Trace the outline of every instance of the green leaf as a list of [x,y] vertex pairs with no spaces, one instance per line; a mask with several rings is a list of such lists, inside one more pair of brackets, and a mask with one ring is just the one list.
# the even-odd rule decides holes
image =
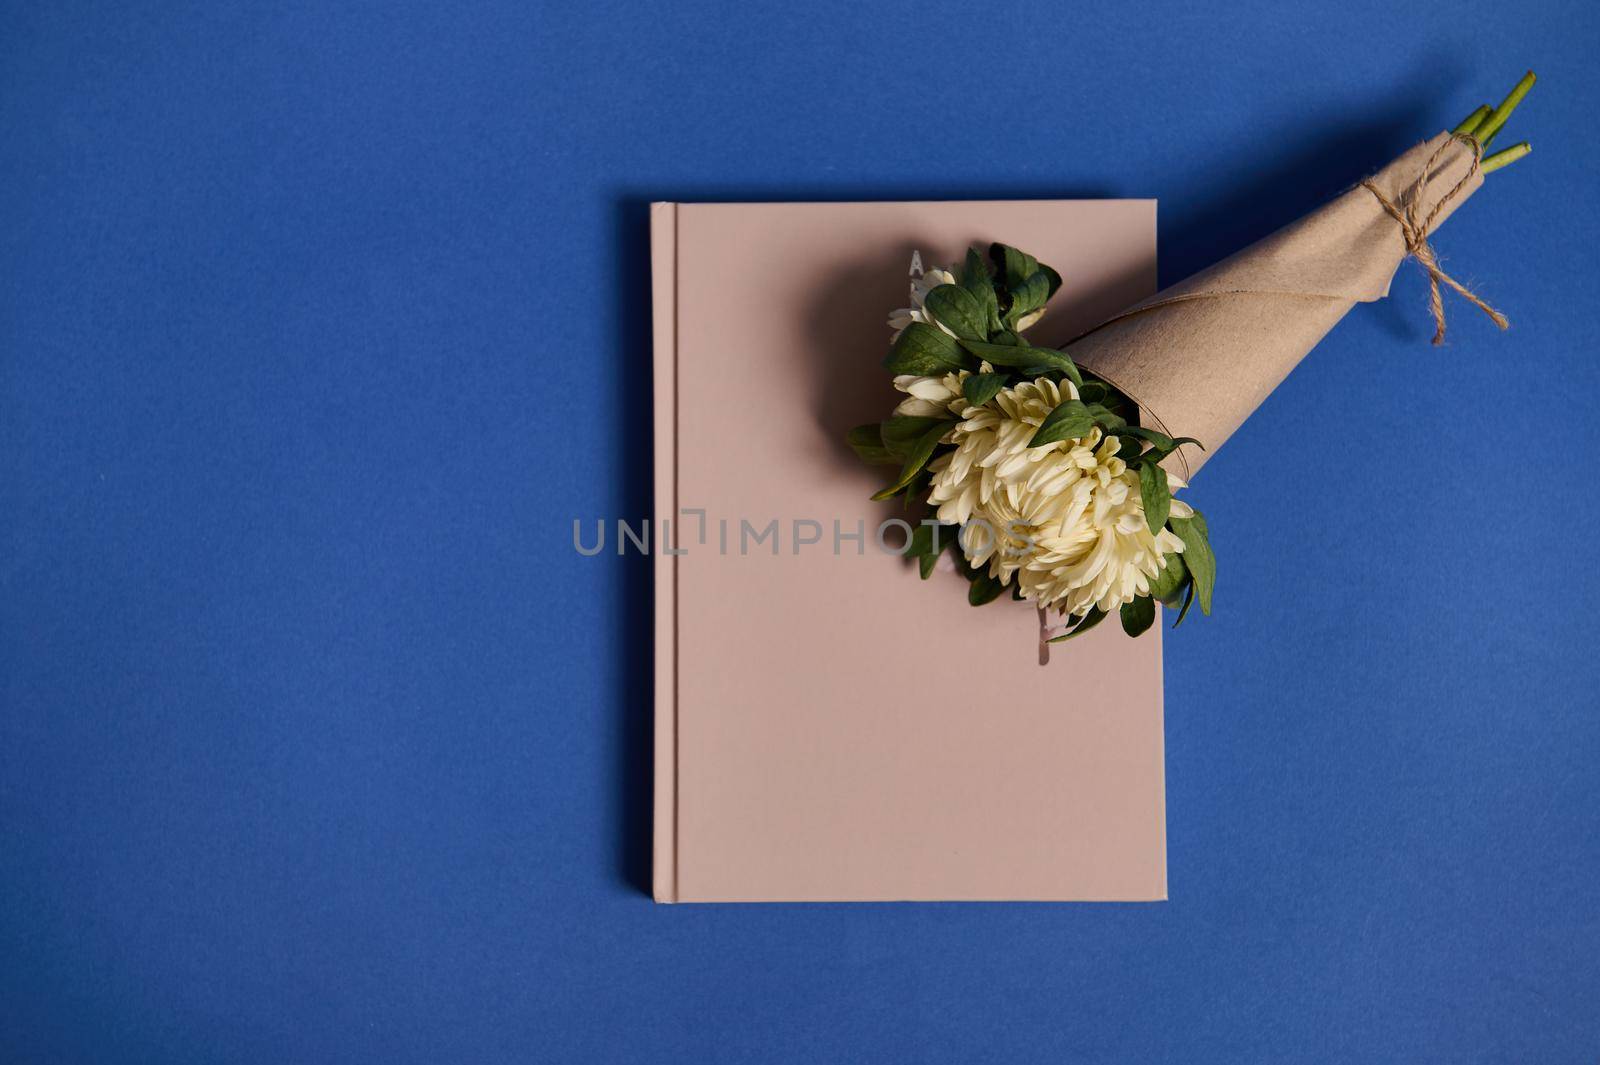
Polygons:
[[1004,589],[1002,583],[985,572],[979,572],[969,585],[968,596],[969,604],[973,606],[981,606],[993,601],[1001,594]]
[[908,456],[895,483],[876,493],[870,498],[874,500],[886,500],[898,494],[909,485],[917,475],[925,467],[940,439],[948,430],[949,422],[941,422],[923,435]]
[[936,425],[950,426],[952,419],[926,416],[894,415],[880,426],[882,443],[887,452],[901,460],[912,452],[920,439]]
[[1137,421],[1137,417],[1130,417],[1134,409],[1132,405],[1126,398],[1113,389],[1111,392],[1101,403],[1106,409],[1124,420],[1124,424]]
[[1005,387],[1007,377],[997,374],[976,374],[967,377],[963,382],[963,393],[968,403],[974,406],[981,406],[987,403]]
[[925,468],[914,476],[911,482],[902,490],[901,495],[902,510],[909,513],[915,501],[926,495],[931,485],[931,475]]
[[965,258],[960,282],[977,296],[976,286],[982,283],[992,287],[994,272],[988,260],[974,247],[969,246]]
[[864,462],[878,464],[895,464],[900,460],[884,445],[882,437],[882,426],[876,423],[854,427],[846,436],[846,442]]
[[993,280],[993,272],[987,260],[974,248],[969,247],[960,283],[975,299],[984,313],[986,333],[1001,329],[998,306]]
[[1119,436],[1132,437],[1145,441],[1157,448],[1171,449],[1172,439],[1165,434],[1140,426],[1127,425],[1117,431]]
[[1216,561],[1210,545],[1203,515],[1196,511],[1192,518],[1173,518],[1170,523],[1173,529],[1185,544],[1185,562],[1193,577],[1195,592],[1203,612],[1209,616],[1216,575]]
[[1166,472],[1158,463],[1150,462],[1142,465],[1139,470],[1140,492],[1148,529],[1153,535],[1159,533],[1167,522],[1172,498]]
[[1078,369],[1069,356],[1062,352],[1047,348],[963,340],[959,344],[972,354],[994,365],[1029,369],[1044,368],[1062,373],[1077,385],[1082,379]]
[[1189,581],[1189,572],[1180,553],[1166,553],[1164,556],[1165,566],[1156,577],[1151,579],[1149,594],[1152,598],[1168,604]]
[[1111,394],[1108,386],[1102,382],[1094,380],[1086,380],[1084,384],[1079,387],[1079,399],[1085,403],[1101,403]]
[[1120,442],[1117,457],[1121,458],[1127,463],[1131,465],[1137,464],[1143,453],[1143,444],[1137,439],[1119,431],[1118,438]]
[[1051,638],[1048,642],[1053,644],[1067,641],[1092,629],[1102,621],[1106,615],[1098,607],[1094,607],[1067,632],[1059,636]]
[[1192,437],[1170,437],[1163,433],[1142,426],[1128,426],[1117,431],[1119,435],[1133,436],[1150,443],[1152,447],[1152,452],[1158,460],[1165,458],[1184,444],[1191,444],[1205,450],[1200,441]]
[[1043,446],[1066,439],[1083,437],[1094,427],[1094,419],[1085,405],[1077,400],[1066,400],[1053,409],[1046,417],[1029,442],[1028,448]]
[[1149,597],[1139,596],[1122,606],[1120,610],[1120,619],[1125,632],[1131,637],[1137,637],[1151,627],[1155,618],[1155,600]]
[[939,555],[946,548],[948,539],[953,538],[954,526],[919,524],[909,538],[903,553],[906,557],[914,557],[918,560],[920,575],[924,580],[928,579],[934,571]]
[[938,550],[943,548],[942,542],[938,543],[936,548],[935,535],[938,527],[919,523],[913,530],[901,554],[908,557],[926,555],[931,553],[936,555]]
[[924,306],[940,322],[963,339],[984,340],[988,334],[988,315],[975,297],[965,288],[952,284],[945,284],[935,288],[926,295]]
[[1097,404],[1089,404],[1087,408],[1092,416],[1095,423],[1100,425],[1110,433],[1120,433],[1126,425],[1125,419],[1104,405],[1096,403]]
[[924,376],[940,375],[960,369],[967,361],[957,340],[935,326],[920,322],[912,322],[902,331],[884,362],[884,367],[896,375],[909,374]]
[[1061,287],[1062,279],[1057,271],[1045,264],[1040,263],[1037,268],[1045,275],[1048,286],[1047,299],[1055,294]]
[[1007,288],[1012,288],[1022,283],[1039,269],[1037,261],[1031,256],[1011,246],[997,243],[991,245],[990,256],[1002,270],[1001,278]]
[[1175,629],[1180,625],[1186,616],[1195,596],[1195,586],[1192,581],[1186,585],[1185,595],[1181,607],[1172,627]]
[[1010,289],[1012,301],[1003,319],[1006,324],[1015,328],[1017,323],[1025,316],[1042,308],[1049,297],[1049,286],[1045,275],[1041,272],[1036,271],[1023,282]]

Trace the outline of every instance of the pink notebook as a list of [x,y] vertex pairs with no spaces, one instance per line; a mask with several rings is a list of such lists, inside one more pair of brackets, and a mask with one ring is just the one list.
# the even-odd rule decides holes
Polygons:
[[[1041,666],[1037,617],[1030,605],[1004,600],[973,609],[957,574],[938,571],[929,581],[876,543],[881,522],[904,512],[868,499],[892,471],[863,466],[842,442],[851,425],[883,419],[899,397],[879,364],[890,343],[886,314],[905,304],[913,251],[927,268],[957,261],[970,243],[1014,243],[1060,270],[1065,284],[1032,336],[1058,342],[1156,290],[1154,201],[654,205],[653,216],[656,424],[656,687],[654,895],[658,901],[901,900],[1157,900],[1166,898],[1161,626],[1133,641],[1113,623],[1053,649]],[[663,530],[681,555],[660,552]]]

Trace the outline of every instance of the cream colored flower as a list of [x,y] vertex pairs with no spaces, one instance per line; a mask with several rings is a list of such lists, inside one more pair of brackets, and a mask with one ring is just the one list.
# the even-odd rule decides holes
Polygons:
[[954,337],[955,333],[940,323],[925,308],[924,303],[929,292],[941,285],[957,283],[955,276],[946,270],[935,267],[910,282],[910,307],[896,309],[889,315],[888,323],[895,331],[891,340],[891,344],[910,323],[917,322],[933,325]]
[[893,380],[895,388],[909,396],[893,410],[896,415],[942,417],[952,414],[959,416],[967,406],[962,390],[962,383],[970,371],[963,370],[939,376],[898,375]]
[[[961,545],[969,561],[1005,584],[1014,583],[1025,598],[1075,616],[1097,607],[1108,613],[1149,590],[1151,580],[1166,566],[1165,554],[1183,552],[1183,542],[1167,528],[1151,535],[1144,517],[1137,475],[1117,454],[1118,440],[1094,428],[1087,436],[1030,449],[1027,445],[1043,420],[1061,401],[1078,398],[1074,386],[1043,379],[1006,388],[982,408],[967,408],[951,436],[957,450],[935,460],[929,499],[944,522],[968,525]],[[1173,500],[1172,514],[1182,518],[1193,514],[1186,504]],[[1172,488],[1184,487],[1180,478],[1168,477]]]
[[[893,380],[894,387],[909,396],[894,409],[894,414],[929,417],[962,416],[968,408],[962,385],[972,372],[964,369],[938,376],[898,375]],[[978,373],[989,374],[995,370],[987,361],[980,361]]]

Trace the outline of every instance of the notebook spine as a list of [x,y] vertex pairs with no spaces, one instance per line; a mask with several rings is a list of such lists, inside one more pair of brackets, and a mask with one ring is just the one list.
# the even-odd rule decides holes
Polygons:
[[[677,836],[677,587],[676,558],[659,549],[654,552],[654,767],[652,876],[654,901],[665,903],[677,902],[678,841]],[[662,522],[677,515],[677,203],[654,203],[651,209],[652,296],[654,348],[654,509],[658,532],[655,543],[664,544]]]

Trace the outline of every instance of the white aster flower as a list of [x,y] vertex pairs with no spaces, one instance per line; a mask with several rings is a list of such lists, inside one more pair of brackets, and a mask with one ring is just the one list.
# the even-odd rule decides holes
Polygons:
[[[969,408],[963,392],[963,384],[972,372],[964,369],[958,371],[936,376],[900,375],[893,378],[894,387],[909,396],[894,409],[894,415],[931,417],[960,416]],[[993,373],[993,367],[985,361],[980,363],[980,373]]]
[[893,379],[894,387],[908,396],[894,410],[894,414],[929,417],[943,417],[953,413],[959,415],[965,406],[961,383],[969,373],[965,370],[938,376],[899,375]]
[[[1096,607],[1108,613],[1150,590],[1150,582],[1166,566],[1165,554],[1183,552],[1183,542],[1167,528],[1152,535],[1145,521],[1137,474],[1117,455],[1118,441],[1095,428],[1086,436],[1031,449],[1027,446],[1042,420],[1062,401],[1078,397],[1072,384],[1041,379],[1002,390],[991,404],[964,410],[951,438],[957,449],[935,461],[929,498],[942,521],[970,526],[961,546],[969,561],[1006,585],[1013,582],[1025,598],[1074,616]],[[1194,513],[1186,504],[1173,500],[1172,516],[1187,517]],[[1168,476],[1171,488],[1185,487],[1181,478]]]
[[[952,437],[957,450],[936,460],[929,466],[934,473],[929,501],[936,506],[940,520],[955,524],[965,523],[1005,485],[1015,494],[1028,481],[1033,468],[1074,440],[1032,450],[1026,446],[1046,416],[1063,400],[1079,398],[1073,384],[1042,379],[1036,382],[1024,382],[1002,391],[985,406],[965,409]],[[1073,470],[1051,468],[1066,478],[1049,478],[1047,486],[1064,487]]]
[[897,339],[907,326],[914,321],[935,326],[952,336],[956,335],[936,320],[925,308],[924,303],[929,292],[941,285],[957,283],[955,276],[947,270],[934,268],[910,282],[910,307],[895,309],[888,318],[888,325],[895,330],[891,342]]

